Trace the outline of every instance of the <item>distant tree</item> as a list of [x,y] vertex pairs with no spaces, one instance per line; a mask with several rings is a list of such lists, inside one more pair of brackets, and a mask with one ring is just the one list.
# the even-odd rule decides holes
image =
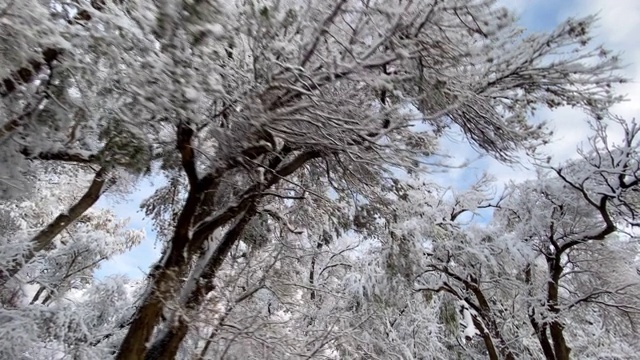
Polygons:
[[[583,358],[627,358],[636,353],[640,282],[636,272],[638,246],[637,237],[626,230],[634,226],[637,209],[629,197],[639,190],[640,169],[637,160],[637,124],[614,119],[624,131],[623,143],[615,144],[609,141],[604,123],[594,122],[595,135],[589,141],[590,149],[580,151],[582,159],[570,162],[559,168],[542,169],[537,179],[509,186],[506,196],[497,204],[491,225],[484,229],[464,229],[457,227],[448,240],[433,240],[433,253],[420,263],[425,270],[418,284],[418,290],[447,293],[468,306],[474,327],[484,342],[489,358],[515,358],[524,351],[532,358],[556,359]],[[532,330],[538,343],[534,348],[526,333]],[[596,333],[601,336],[597,342],[590,340]]]

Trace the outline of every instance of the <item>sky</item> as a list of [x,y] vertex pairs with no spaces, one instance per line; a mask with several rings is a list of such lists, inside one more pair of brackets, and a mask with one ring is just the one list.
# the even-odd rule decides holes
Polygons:
[[[520,23],[531,31],[542,31],[549,30],[568,17],[577,17],[592,14],[598,14],[599,22],[593,34],[595,43],[602,43],[615,52],[620,52],[625,66],[623,73],[631,81],[616,88],[620,94],[626,95],[627,101],[617,105],[612,109],[614,113],[627,119],[640,118],[640,42],[637,38],[640,33],[640,0],[503,0],[499,2],[515,10],[520,16]],[[126,202],[118,202],[111,198],[100,200],[99,206],[112,208],[120,216],[130,218],[130,227],[136,229],[145,229],[147,237],[141,244],[125,254],[118,256],[103,264],[95,274],[99,278],[115,274],[125,274],[133,278],[143,278],[152,263],[158,259],[160,254],[160,244],[156,244],[150,220],[145,218],[139,207],[140,202],[152,193],[160,184],[152,184],[146,179]],[[543,110],[537,115],[538,120],[547,120],[554,131],[553,141],[544,148],[545,153],[553,155],[555,162],[563,161],[576,156],[576,147],[590,135],[586,114],[575,110],[563,108],[552,112]],[[527,164],[510,167],[487,157],[473,162],[471,166],[441,174],[434,175],[434,180],[461,189],[465,188],[483,171],[493,174],[500,184],[510,181],[521,181],[535,176]],[[460,134],[453,133],[441,142],[442,148],[450,155],[459,160],[476,158],[478,154],[466,143]],[[616,130],[612,129],[612,138],[616,139]]]
[[102,264],[95,274],[97,278],[103,278],[110,275],[120,274],[124,274],[131,278],[143,278],[147,273],[150,265],[160,257],[161,249],[161,244],[156,242],[155,234],[151,220],[145,217],[143,212],[140,208],[140,204],[149,196],[153,194],[154,190],[162,185],[161,181],[151,181],[148,179],[143,179],[134,192],[127,196],[125,200],[107,196],[100,199],[97,206],[111,208],[120,217],[130,219],[129,227],[133,229],[144,229],[146,237],[140,244],[126,253],[116,256]]

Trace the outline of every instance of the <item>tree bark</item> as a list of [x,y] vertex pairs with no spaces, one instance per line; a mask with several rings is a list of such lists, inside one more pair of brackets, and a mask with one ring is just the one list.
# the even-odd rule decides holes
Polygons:
[[[241,201],[237,206],[230,208],[229,214],[222,214],[218,216],[231,219],[244,212],[233,227],[229,229],[214,251],[196,287],[191,293],[186,301],[186,314],[192,313],[200,307],[206,295],[213,290],[213,281],[228,254],[239,239],[250,220],[256,215],[259,196],[261,192],[277,183],[281,179],[290,175],[309,161],[320,156],[320,152],[308,151],[300,154],[278,169],[283,160],[283,156],[275,156],[269,163],[268,167],[273,173],[269,180],[264,183],[257,183],[247,189],[241,198],[249,200]],[[180,315],[170,329],[154,342],[145,360],[170,360],[174,359],[181,343],[188,332],[188,326],[187,319]],[[208,237],[218,226],[204,226],[200,229],[196,229],[191,241],[195,243],[201,243],[204,237]],[[210,221],[216,223],[215,219]]]
[[147,351],[147,345],[163,311],[165,302],[173,300],[188,269],[189,261],[201,248],[201,246],[216,229],[230,221],[241,213],[256,195],[255,191],[261,189],[261,184],[248,189],[240,203],[230,207],[212,220],[203,223],[202,227],[192,228],[198,224],[194,223],[194,217],[202,215],[202,205],[213,209],[216,205],[212,203],[202,204],[206,192],[213,194],[217,189],[220,179],[233,164],[224,165],[200,179],[197,174],[195,162],[195,154],[191,144],[194,131],[187,123],[180,123],[177,130],[177,148],[181,155],[181,162],[189,183],[189,191],[186,201],[176,222],[174,234],[170,242],[170,247],[164,260],[158,263],[151,272],[149,290],[136,314],[116,356],[116,360],[138,360],[143,358]]
[[[547,335],[547,324],[540,325],[536,319],[535,308],[532,307],[528,314],[529,319],[541,346],[546,359],[549,360],[556,360],[553,348],[551,344]],[[525,283],[530,287],[532,283],[532,276],[531,265],[528,265],[525,269],[524,273],[525,275]],[[529,291],[529,295],[532,296],[531,291]]]
[[499,360],[498,352],[494,343],[491,335],[486,329],[483,323],[476,316],[472,316],[472,318],[474,325],[480,331],[486,350],[487,348],[489,359],[492,360]]
[[[196,287],[189,296],[185,305],[185,312],[187,315],[195,313],[201,306],[207,294],[213,290],[213,282],[219,270],[230,251],[240,238],[246,226],[257,213],[257,205],[254,201],[236,223],[225,235],[213,252],[205,270],[201,275]],[[188,320],[184,315],[178,315],[178,318],[164,334],[153,343],[144,360],[173,360],[178,352],[180,345],[189,331]]]
[[196,171],[194,153],[191,142],[194,131],[187,124],[181,123],[177,130],[177,149],[181,152],[182,164],[190,185],[187,198],[175,225],[174,234],[171,239],[168,254],[151,270],[149,289],[136,313],[117,354],[116,360],[141,360],[147,351],[147,344],[162,314],[165,302],[172,300],[180,283],[179,279],[188,265],[189,260],[185,255],[185,251],[191,239],[190,231],[193,218],[197,211],[205,191],[215,186],[217,179],[213,176],[206,176],[199,180]]
[[321,235],[321,239],[319,239],[316,245],[316,253],[313,254],[311,261],[310,269],[309,274],[309,286],[312,288],[310,292],[310,301],[314,301],[316,297],[316,292],[314,288],[315,278],[315,269],[318,253],[322,248],[323,246],[323,242],[325,241]]
[[561,323],[557,321],[552,321],[549,326],[550,332],[553,342],[554,351],[556,356],[556,360],[570,360],[570,349],[567,344],[563,333],[564,327]]
[[[479,287],[475,284],[469,283],[472,287],[468,287],[474,294],[477,300],[481,310],[480,315],[489,327],[488,332],[489,337],[495,336],[501,345],[499,350],[506,360],[515,360],[515,357],[509,348],[507,343],[501,333],[496,322],[495,321],[489,304]],[[493,342],[490,343],[495,346]]]
[[549,329],[553,345],[556,360],[568,360],[570,359],[569,355],[571,350],[568,346],[563,332],[564,326],[560,321],[559,316],[560,310],[558,306],[559,285],[560,277],[564,269],[561,263],[560,255],[555,255],[557,256],[548,259],[550,274],[551,278],[548,284],[548,296],[547,301],[549,311],[555,315],[555,317],[549,324]]

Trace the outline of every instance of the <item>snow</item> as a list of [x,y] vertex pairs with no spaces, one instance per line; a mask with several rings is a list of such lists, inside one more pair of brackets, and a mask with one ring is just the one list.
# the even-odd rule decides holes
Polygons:
[[199,91],[193,88],[186,87],[185,89],[184,87],[184,93],[187,100],[195,102],[199,100],[201,97],[201,95]]
[[[92,19],[80,25],[68,18],[90,2],[53,3],[26,0],[12,2],[7,13],[0,7],[3,32],[2,80],[27,63],[39,68],[40,50],[53,46],[65,48],[65,55],[18,84],[15,92],[0,96],[0,119],[20,119],[18,126],[3,121],[0,157],[0,267],[18,274],[0,288],[0,358],[107,358],[120,344],[141,302],[151,299],[154,277],[134,282],[123,278],[96,279],[95,268],[138,244],[146,235],[124,220],[142,199],[129,191],[142,186],[131,179],[166,178],[167,182],[142,207],[165,252],[156,269],[162,269],[172,248],[171,237],[188,192],[175,137],[175,119],[188,118],[197,130],[190,144],[196,152],[197,174],[223,172],[215,192],[206,220],[189,224],[189,236],[242,201],[248,189],[260,212],[221,264],[201,309],[180,307],[197,286],[217,244],[238,216],[218,228],[198,258],[185,251],[189,265],[179,271],[189,276],[168,292],[179,297],[163,300],[161,312],[170,319],[195,319],[176,359],[197,353],[211,335],[210,358],[398,357],[482,358],[488,349],[476,335],[487,331],[501,351],[540,356],[541,348],[528,315],[551,324],[560,320],[575,357],[590,360],[607,353],[630,358],[640,351],[638,338],[627,320],[638,315],[640,290],[625,285],[637,283],[638,239],[622,232],[637,223],[638,132],[635,123],[608,115],[609,129],[590,121],[592,137],[572,161],[531,162],[538,171],[533,178],[508,184],[504,199],[495,190],[502,186],[489,176],[473,179],[476,164],[442,156],[443,140],[457,127],[467,147],[505,162],[546,142],[545,128],[528,119],[533,110],[569,106],[600,114],[618,98],[608,89],[618,83],[620,62],[598,47],[577,46],[591,34],[576,34],[575,28],[591,28],[594,18],[570,20],[545,33],[522,33],[513,16],[486,0],[412,1],[345,1],[342,8],[326,1],[198,2],[165,1],[109,2],[105,9],[91,8]],[[108,192],[131,200],[131,211],[88,210],[27,262],[33,236],[49,225],[84,193],[97,168],[106,162],[118,184]],[[310,150],[320,155],[265,190],[266,164],[285,148],[295,149],[282,163]],[[67,153],[91,159],[92,164],[36,159],[39,151]],[[258,145],[272,150],[250,162],[242,158],[243,150]],[[458,163],[464,181],[435,181],[436,172],[449,174]],[[552,301],[548,279],[560,270],[560,296]],[[155,320],[141,326],[157,335]],[[31,305],[31,299],[41,286],[46,291]],[[428,16],[421,33],[412,34]],[[560,176],[549,164],[563,166]],[[270,134],[274,141],[254,141]],[[354,229],[354,215],[364,213]],[[486,35],[472,33],[479,26]]]
[[463,314],[463,318],[462,322],[464,327],[463,335],[465,339],[472,339],[480,333],[476,328],[473,322],[472,316],[471,312],[465,304],[461,302],[459,305],[462,309]]

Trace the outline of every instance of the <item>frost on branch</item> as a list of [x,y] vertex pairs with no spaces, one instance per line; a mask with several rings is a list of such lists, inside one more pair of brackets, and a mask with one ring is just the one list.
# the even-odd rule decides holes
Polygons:
[[[569,162],[560,168],[548,169],[541,165],[538,179],[510,185],[505,198],[497,204],[493,219],[487,227],[462,227],[454,222],[438,241],[428,241],[433,235],[425,231],[423,257],[414,256],[412,266],[420,270],[415,276],[415,288],[422,292],[446,294],[461,301],[474,310],[471,315],[489,357],[510,357],[523,351],[542,353],[547,358],[567,359],[571,356],[596,358],[604,353],[631,354],[637,337],[635,331],[640,316],[637,297],[640,286],[637,276],[637,239],[634,228],[635,204],[630,200],[637,189],[636,124],[615,118],[611,121],[623,130],[623,140],[616,143],[608,139],[600,122],[596,122],[589,150],[579,150],[582,159]],[[583,340],[600,325],[611,333],[596,344]],[[530,340],[526,339],[519,321],[529,324],[534,335]]]
[[[564,333],[565,293],[541,286],[546,269],[570,269],[561,261],[592,241],[606,242],[619,221],[636,222],[632,191],[634,179],[613,173],[632,169],[635,163],[617,166],[624,154],[611,150],[610,172],[573,173],[572,166],[512,189],[508,199],[494,199],[488,176],[463,193],[438,186],[426,179],[441,136],[452,126],[460,127],[474,146],[502,161],[512,160],[515,151],[530,150],[547,139],[546,127],[530,125],[526,118],[540,107],[574,106],[602,117],[617,98],[610,89],[619,79],[617,58],[589,41],[594,18],[570,19],[547,33],[524,35],[511,13],[490,0],[258,1],[15,1],[0,9],[1,45],[12,53],[0,58],[0,195],[8,229],[19,229],[20,236],[2,238],[2,257],[23,260],[16,277],[39,286],[32,296],[19,296],[8,287],[6,297],[22,317],[40,307],[52,308],[75,290],[90,288],[92,264],[138,241],[140,237],[122,231],[120,222],[95,222],[93,205],[107,188],[129,176],[164,177],[167,181],[143,205],[165,247],[163,258],[149,272],[147,282],[127,320],[109,319],[112,329],[94,340],[94,332],[61,306],[61,322],[81,331],[54,338],[56,346],[81,351],[101,346],[116,359],[222,357],[227,355],[284,358],[342,357],[417,358],[426,354],[460,354],[510,358],[527,351],[549,354],[542,333],[558,345],[558,359],[570,353]],[[32,207],[51,168],[70,177],[50,199],[56,206]],[[463,222],[482,209],[498,209],[495,221],[485,227]],[[457,317],[472,321],[475,331],[470,342],[458,343]],[[24,245],[48,228],[56,228],[34,253]],[[554,230],[580,230],[552,241],[543,234],[551,218]],[[73,203],[75,194],[97,194],[76,211]],[[468,312],[450,312],[453,301],[463,301]],[[27,215],[35,209],[48,211],[33,224]],[[86,175],[94,178],[85,190],[75,186]],[[17,306],[14,300],[27,298],[30,305]],[[523,213],[523,221],[502,207]],[[617,287],[607,297],[628,290]],[[426,130],[416,131],[416,123],[423,122]],[[411,172],[410,180],[397,175]]]

